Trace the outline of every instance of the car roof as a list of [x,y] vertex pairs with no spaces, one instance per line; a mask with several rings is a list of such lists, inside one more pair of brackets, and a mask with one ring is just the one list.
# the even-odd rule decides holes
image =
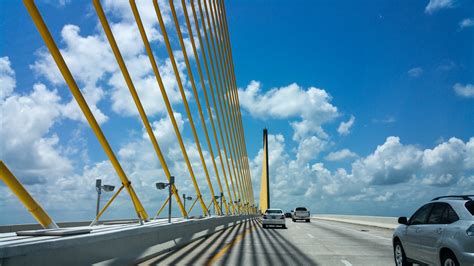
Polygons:
[[269,210],[273,210],[282,211],[283,213],[282,209],[273,208],[269,208],[268,210],[267,208],[267,212]]

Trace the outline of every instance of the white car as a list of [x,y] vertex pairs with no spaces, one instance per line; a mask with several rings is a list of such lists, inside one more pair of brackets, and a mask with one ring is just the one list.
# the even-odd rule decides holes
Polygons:
[[292,221],[294,222],[297,220],[305,220],[306,222],[310,222],[310,214],[309,210],[305,207],[297,207],[292,213]]
[[286,228],[285,216],[282,210],[280,209],[267,209],[263,216],[262,223],[263,228],[266,228],[271,225],[276,226],[281,226],[282,228]]
[[409,220],[405,217],[399,217],[400,226],[395,231],[393,237],[393,244],[395,264],[398,266],[409,266],[413,263],[433,265],[453,266],[466,265],[474,265],[474,203],[472,195],[463,195],[459,196],[451,196],[437,197],[417,210]]

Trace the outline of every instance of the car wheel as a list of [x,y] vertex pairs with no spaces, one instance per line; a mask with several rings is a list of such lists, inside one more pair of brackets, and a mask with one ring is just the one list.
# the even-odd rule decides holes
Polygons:
[[306,222],[310,222],[310,219],[306,219]]
[[262,226],[264,229],[268,227],[266,225],[262,225]]
[[408,262],[403,248],[401,242],[397,240],[394,244],[394,253],[395,265],[398,266],[413,266],[411,265],[413,264]]
[[294,222],[297,220],[293,219],[291,220]]
[[286,229],[287,228],[285,224],[284,226],[283,224],[282,229]]
[[441,261],[443,266],[459,266],[459,264],[455,256],[452,252],[447,252],[442,256],[442,260]]

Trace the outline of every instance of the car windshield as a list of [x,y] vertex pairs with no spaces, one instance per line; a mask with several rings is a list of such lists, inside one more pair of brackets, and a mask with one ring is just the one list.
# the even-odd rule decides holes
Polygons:
[[280,214],[283,212],[280,210],[267,210],[266,213],[271,214]]
[[474,202],[472,201],[467,201],[465,204],[466,209],[472,214],[470,215],[474,215]]
[[296,211],[306,211],[308,210],[304,207],[300,207],[296,208]]

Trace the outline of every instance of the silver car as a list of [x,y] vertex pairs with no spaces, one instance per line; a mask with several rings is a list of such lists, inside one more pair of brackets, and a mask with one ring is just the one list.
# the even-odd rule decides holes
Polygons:
[[266,228],[270,226],[281,226],[282,228],[286,228],[285,216],[282,210],[280,209],[267,209],[263,216],[262,223],[262,228]]
[[473,195],[463,195],[459,196],[449,196],[439,197],[424,205],[415,212],[409,220],[405,217],[400,217],[398,220],[401,225],[395,230],[393,237],[393,242],[394,256],[396,265],[401,266],[411,265],[415,263],[433,265],[453,266],[458,265],[474,265],[474,206]]

